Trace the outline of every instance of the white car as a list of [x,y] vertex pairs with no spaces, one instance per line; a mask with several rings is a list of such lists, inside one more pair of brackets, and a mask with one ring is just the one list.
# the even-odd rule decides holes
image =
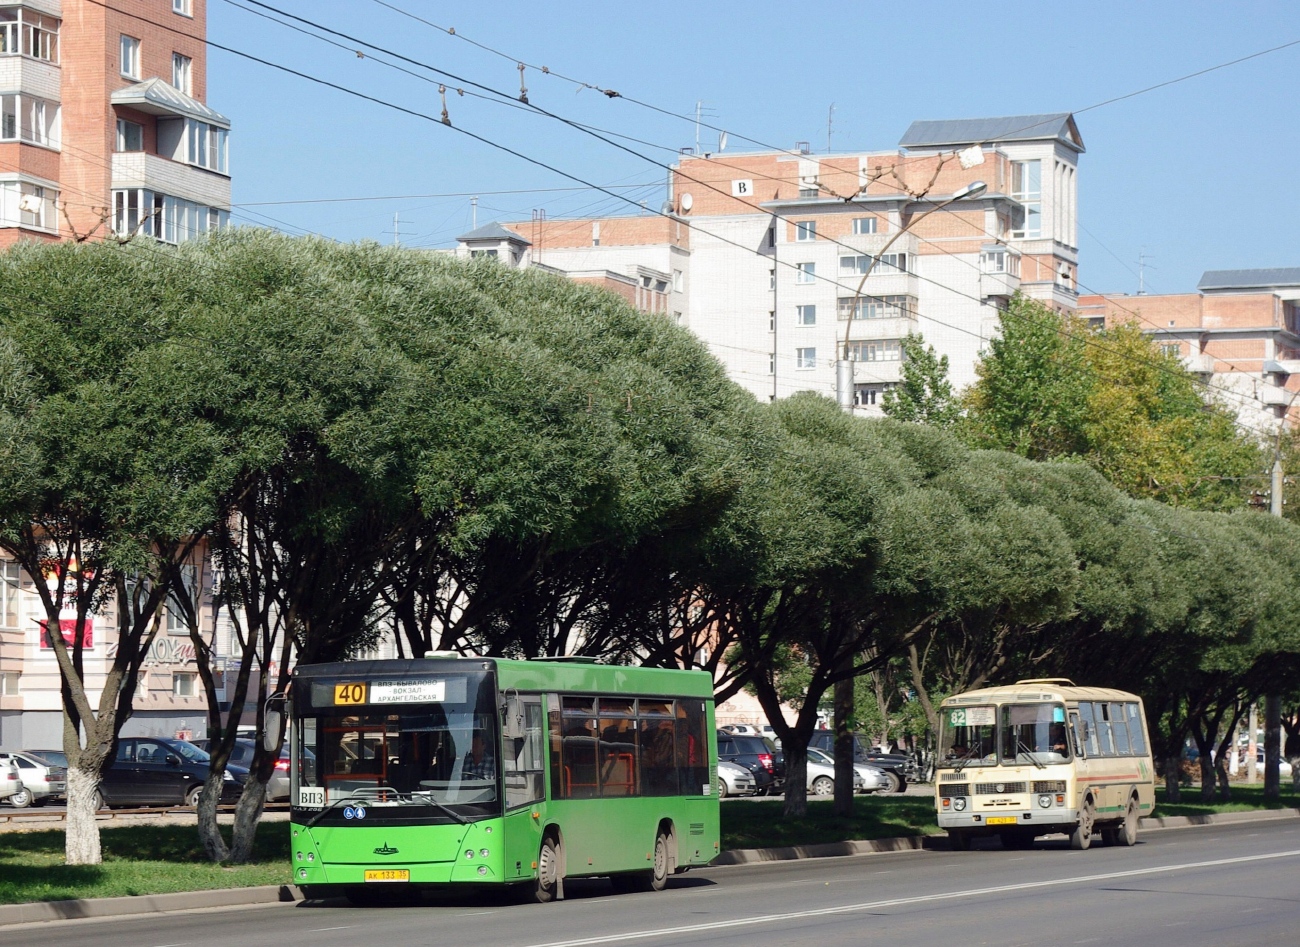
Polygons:
[[7,802],[15,808],[24,808],[31,805],[39,806],[53,798],[66,792],[66,769],[43,758],[21,751],[0,751],[0,766],[7,760],[17,766],[22,789],[8,797]]
[[8,799],[17,794],[21,793],[23,786],[17,765],[12,759],[0,761],[0,799]]
[[741,723],[739,724],[729,724],[720,728],[736,734],[749,735],[755,735],[757,731],[750,725]]
[[[831,755],[811,746],[808,750],[808,764],[810,777],[809,790],[818,795],[824,794],[829,795],[833,793],[834,760]],[[889,790],[890,783],[888,776],[883,770],[869,764],[854,762],[855,773],[854,782],[855,793],[869,793]],[[818,792],[813,783],[811,776],[814,764],[822,771],[828,771],[830,779],[829,787],[825,793]]]
[[718,760],[718,795],[720,799],[728,796],[753,795],[756,791],[756,784],[752,773],[744,766],[725,760]]

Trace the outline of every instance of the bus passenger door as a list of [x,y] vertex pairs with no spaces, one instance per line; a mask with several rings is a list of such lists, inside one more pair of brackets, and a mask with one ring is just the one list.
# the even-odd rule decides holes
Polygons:
[[523,737],[513,737],[503,734],[503,771],[506,811],[503,829],[505,881],[533,877],[533,865],[539,852],[545,819],[544,766],[543,742],[545,736],[544,715],[540,696],[524,695],[517,699],[523,718]]
[[1087,750],[1088,740],[1091,735],[1088,731],[1088,723],[1082,720],[1079,711],[1072,708],[1069,712],[1071,728],[1072,749],[1074,758],[1074,786],[1076,790],[1075,806],[1081,806],[1088,783],[1084,782],[1089,772],[1088,754]]

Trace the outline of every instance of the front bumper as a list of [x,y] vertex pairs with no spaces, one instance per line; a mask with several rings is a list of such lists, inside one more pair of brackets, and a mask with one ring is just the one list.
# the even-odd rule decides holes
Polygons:
[[[1049,808],[1007,808],[992,812],[986,811],[942,812],[938,813],[938,826],[943,829],[961,829],[992,833],[1014,828],[1031,829],[1042,834],[1063,831],[1076,825],[1078,820],[1078,809],[1053,806]],[[989,823],[988,819],[1010,819],[1015,821]]]

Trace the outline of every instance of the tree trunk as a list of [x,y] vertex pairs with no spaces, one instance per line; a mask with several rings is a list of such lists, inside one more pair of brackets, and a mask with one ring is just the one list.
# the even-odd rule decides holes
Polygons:
[[807,748],[803,745],[783,745],[785,758],[786,772],[783,812],[784,818],[804,818],[807,814]]
[[236,808],[229,859],[232,864],[245,864],[252,856],[256,833],[266,800],[266,784],[251,775],[246,781]]
[[1181,755],[1166,756],[1165,766],[1166,801],[1170,803],[1177,803],[1181,801]]
[[101,782],[98,772],[88,772],[71,765],[67,771],[67,794],[65,836],[65,862],[69,865],[99,865],[102,861],[101,841],[93,800]]
[[198,807],[198,833],[206,855],[212,862],[228,862],[231,857],[231,851],[220,831],[217,815],[217,810],[223,781],[221,775],[209,772],[205,780]]
[[1265,799],[1275,800],[1280,798],[1280,770],[1279,766],[1281,745],[1281,699],[1277,693],[1269,693],[1265,699],[1265,767],[1263,795]]
[[1209,803],[1214,801],[1216,780],[1214,764],[1207,749],[1200,753],[1199,762],[1201,776],[1200,789],[1200,801]]
[[[835,739],[834,752],[834,792],[833,811],[840,817],[851,817],[853,813],[853,770],[854,754],[852,723],[855,709],[855,680],[850,676],[835,683],[833,691],[833,706]],[[853,667],[853,655],[848,655],[841,663],[840,672],[845,673]]]

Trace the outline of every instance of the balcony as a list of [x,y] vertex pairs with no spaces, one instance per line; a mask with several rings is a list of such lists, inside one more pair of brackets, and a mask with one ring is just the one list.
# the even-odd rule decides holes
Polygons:
[[[900,317],[880,318],[855,319],[849,333],[850,340],[899,339],[919,331],[919,323],[916,318]],[[839,330],[839,337],[843,338],[843,328]]]
[[1300,374],[1300,360],[1265,360],[1263,367],[1263,372],[1268,373],[1288,375],[1293,374]]
[[27,56],[13,55],[0,55],[0,87],[6,92],[16,92],[33,96],[56,102],[61,100],[61,70],[59,65]]
[[115,153],[112,157],[112,189],[144,188],[212,207],[228,210],[231,199],[231,182],[229,177],[143,152]]
[[1192,355],[1182,356],[1180,360],[1187,371],[1194,374],[1207,375],[1213,374],[1215,370],[1215,360],[1213,356],[1204,353]]
[[1260,401],[1266,406],[1279,407],[1286,407],[1292,404],[1297,393],[1270,385],[1262,385],[1257,393]]
[[854,361],[854,385],[877,383],[895,384],[901,381],[901,359],[891,361]]

